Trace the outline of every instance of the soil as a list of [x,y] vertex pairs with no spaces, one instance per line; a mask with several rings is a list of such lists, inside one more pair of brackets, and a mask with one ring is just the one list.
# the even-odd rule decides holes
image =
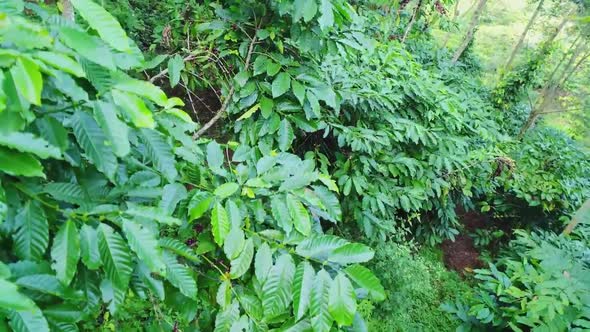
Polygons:
[[449,269],[455,270],[463,274],[466,272],[470,272],[474,269],[482,267],[482,263],[479,258],[479,253],[476,249],[471,238],[467,235],[463,234],[456,237],[455,241],[447,240],[444,241],[441,246],[443,253],[443,259],[445,266]]

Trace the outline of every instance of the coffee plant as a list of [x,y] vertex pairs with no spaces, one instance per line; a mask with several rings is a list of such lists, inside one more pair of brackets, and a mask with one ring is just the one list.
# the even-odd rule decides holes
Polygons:
[[342,219],[337,186],[328,174],[317,168],[313,158],[301,159],[287,150],[290,125],[284,120],[278,131],[282,132],[281,149],[257,149],[245,144],[192,138],[199,127],[182,109],[182,100],[168,97],[159,87],[137,78],[147,62],[116,20],[105,9],[90,0],[72,0],[72,4],[87,30],[34,4],[14,1],[0,8],[1,55],[0,136],[1,205],[0,246],[0,322],[17,331],[79,330],[81,323],[116,314],[129,297],[166,302],[191,329],[223,331],[262,331],[270,329],[327,331],[346,326],[362,326],[362,319],[356,312],[357,298],[383,299],[386,295],[378,279],[362,264],[373,258],[373,249],[324,232],[321,220],[337,225]]

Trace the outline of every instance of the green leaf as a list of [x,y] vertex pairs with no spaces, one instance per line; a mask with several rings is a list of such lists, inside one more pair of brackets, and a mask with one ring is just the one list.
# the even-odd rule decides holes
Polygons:
[[350,243],[336,249],[332,253],[328,258],[329,261],[341,264],[345,264],[360,263],[366,262],[372,259],[374,255],[374,251],[369,247],[363,244],[355,243]]
[[183,68],[184,70],[184,63],[183,58],[179,55],[177,54],[168,60],[168,71],[170,83],[171,88],[175,86],[179,83],[180,79],[180,75]]
[[122,109],[131,120],[136,127],[143,128],[155,128],[155,123],[152,113],[147,107],[143,101],[138,97],[134,95],[124,92],[117,90],[112,90],[111,92],[115,103]]
[[128,126],[123,121],[118,118],[117,112],[113,104],[101,101],[94,102],[94,114],[96,119],[108,138],[108,140],[113,149],[114,153],[119,157],[124,157],[130,153],[130,146],[128,134]]
[[180,219],[173,217],[169,215],[164,211],[159,208],[150,206],[144,206],[127,202],[128,209],[123,212],[126,214],[135,217],[139,218],[143,218],[156,221],[161,224],[172,225],[180,225],[183,223]]
[[161,238],[159,242],[161,248],[166,249],[170,251],[179,256],[181,256],[191,261],[196,262],[200,261],[199,257],[194,253],[194,250],[182,242],[176,239],[172,238]]
[[294,21],[298,21],[302,17],[305,22],[309,22],[316,15],[318,8],[316,0],[295,0],[293,4],[294,8],[293,19]]
[[77,111],[71,118],[73,131],[76,138],[81,147],[83,148],[87,158],[95,165],[98,170],[105,174],[108,178],[112,179],[118,167],[117,159],[110,147],[104,143],[108,140],[96,122],[93,117],[82,111]]
[[236,121],[239,121],[244,120],[249,118],[260,108],[260,104],[258,103],[253,106],[241,115]]
[[223,164],[224,157],[222,149],[220,145],[215,141],[211,141],[206,148],[206,158],[210,169],[214,171],[220,169]]
[[188,206],[190,219],[193,220],[197,219],[203,216],[205,212],[209,210],[212,201],[214,197],[210,193],[206,192],[196,192],[191,199]]
[[36,119],[35,123],[41,136],[46,140],[52,145],[58,147],[62,152],[66,150],[68,146],[68,134],[66,130],[60,122],[54,118],[50,116],[46,116],[44,117]]
[[0,147],[0,170],[10,175],[16,176],[37,177],[41,177],[45,178],[45,174],[43,172],[43,168],[40,162],[30,154],[20,153],[13,150],[2,147]]
[[47,248],[49,240],[49,228],[46,216],[39,203],[35,201],[28,201],[15,218],[15,225],[18,229],[14,235],[14,248],[16,255],[22,259],[36,261],[41,260]]
[[107,224],[101,223],[97,229],[98,237],[98,245],[104,268],[107,278],[114,283],[116,287],[125,288],[128,286],[133,268],[132,263],[132,257],[126,244],[122,237],[109,226]]
[[253,64],[253,75],[255,76],[260,74],[266,71],[267,63],[268,65],[269,58],[263,55],[258,55],[260,56],[257,56]]
[[307,258],[313,258],[317,260],[323,261],[327,259],[335,249],[339,248],[345,245],[349,242],[341,238],[331,235],[318,235],[320,234],[307,238],[301,242],[296,248],[296,253],[301,256]]
[[130,248],[136,253],[138,258],[153,272],[165,276],[166,271],[166,267],[162,258],[162,253],[157,239],[155,234],[153,234],[151,230],[133,221],[124,219],[122,227],[124,233],[127,239]]
[[53,183],[49,183],[44,187],[44,191],[49,194],[55,199],[59,201],[68,202],[68,203],[81,205],[90,200],[80,185],[73,183],[63,183],[55,182]]
[[376,301],[383,301],[386,296],[385,291],[379,279],[368,269],[360,265],[355,264],[347,267],[344,271],[351,279],[361,287],[368,291],[372,298]]
[[103,279],[100,284],[100,289],[102,296],[103,302],[108,303],[107,307],[110,313],[115,314],[119,311],[119,308],[123,305],[127,291],[127,287],[122,287],[117,285],[108,279]]
[[252,239],[248,239],[245,243],[243,249],[238,257],[232,260],[231,261],[230,275],[232,279],[236,279],[240,277],[245,274],[248,270],[251,264],[253,258],[254,252],[254,245]]
[[321,4],[320,5],[320,12],[321,14],[319,18],[318,17],[318,22],[321,30],[325,30],[328,28],[333,26],[334,22],[334,18],[333,7],[330,0],[320,0]]
[[247,82],[249,78],[249,74],[248,71],[240,71],[239,73],[235,75],[234,80],[237,84],[239,87],[243,87]]
[[118,21],[101,6],[90,0],[70,0],[73,6],[88,23],[90,27],[97,31],[101,38],[116,50],[129,53],[131,50],[126,33],[122,28]]
[[[231,304],[227,306],[224,310],[218,313],[215,319],[215,328],[213,332],[235,332],[231,328],[234,323],[239,320],[240,314],[239,304],[237,300],[234,300]],[[238,332],[243,329],[239,329]]]
[[176,206],[187,197],[187,190],[182,184],[178,183],[171,183],[164,186],[162,194],[162,198],[159,204],[159,209],[170,215],[176,210]]
[[[75,50],[83,57],[90,61],[113,71],[117,69],[114,60],[112,52],[109,48],[101,39],[74,28],[64,26],[60,28],[60,39],[69,47]],[[86,70],[87,77],[91,78],[91,77]]]
[[50,332],[49,326],[46,319],[39,308],[35,308],[31,310],[15,311],[11,311],[8,317],[9,317],[10,321],[9,322],[10,326],[14,332]]
[[81,226],[80,235],[80,241],[81,257],[82,261],[89,269],[94,270],[98,269],[102,265],[100,254],[98,247],[97,231],[92,227],[86,224]]
[[230,231],[227,236],[226,240],[223,247],[225,255],[228,259],[232,260],[238,257],[244,248],[245,240],[244,233],[240,227],[232,227]]
[[293,225],[293,220],[291,216],[290,211],[285,202],[286,200],[285,196],[281,195],[274,195],[271,199],[271,209],[273,217],[277,222],[277,223],[288,235],[292,231]]
[[27,132],[9,132],[0,135],[0,145],[26,153],[31,153],[42,159],[50,158],[62,159],[60,149],[52,145],[44,139]]
[[291,81],[292,86],[292,90],[297,99],[300,103],[302,105],[304,104],[305,98],[306,90],[305,86],[300,83],[296,80]]
[[334,280],[330,288],[328,309],[331,315],[340,326],[348,326],[352,324],[356,310],[356,297],[352,285],[349,280],[344,274],[340,273]]
[[143,128],[140,130],[142,139],[147,148],[148,153],[152,162],[157,170],[161,172],[171,184],[178,176],[178,172],[176,169],[176,163],[172,149],[163,136],[157,131],[151,129]]
[[122,91],[131,93],[148,99],[152,101],[158,105],[164,107],[167,105],[168,99],[165,93],[158,87],[151,83],[147,81],[135,79],[130,77],[126,75],[118,75],[116,78],[114,88]]
[[37,308],[36,307],[35,303],[29,298],[18,291],[18,287],[13,283],[3,279],[0,279],[0,290],[2,294],[0,297],[0,308],[11,310],[16,310],[31,311]]
[[290,216],[294,223],[295,229],[302,234],[306,236],[310,235],[311,231],[311,220],[308,212],[304,205],[296,198],[290,195],[287,200],[287,204]]
[[292,143],[295,138],[294,132],[289,121],[285,118],[281,121],[279,128],[278,135],[278,141],[279,147],[281,151],[286,151],[290,148]]
[[272,253],[270,248],[267,243],[263,243],[258,249],[255,258],[255,274],[257,279],[262,283],[264,283],[273,265],[272,257]]
[[236,183],[224,183],[215,189],[214,194],[220,198],[220,199],[224,199],[230,196],[236,192],[239,188],[239,185]]
[[190,298],[195,300],[197,293],[197,285],[193,277],[192,277],[190,269],[186,266],[179,263],[176,259],[171,253],[164,251],[163,254],[163,258],[166,265],[166,271],[167,279],[171,284],[179,289],[181,293]]
[[64,54],[54,52],[44,51],[39,51],[34,54],[34,57],[52,66],[65,72],[73,75],[77,77],[85,77],[85,73],[83,69],[79,63],[73,59],[68,56]]
[[292,283],[295,271],[295,266],[292,257],[288,254],[284,254],[278,258],[276,263],[271,269],[267,279],[262,288],[264,315],[268,320],[284,313],[288,308],[292,300]]
[[218,201],[214,207],[211,216],[212,232],[215,242],[220,246],[222,246],[224,242],[226,237],[230,230],[230,225],[227,213],[224,207]]
[[69,285],[71,281],[76,273],[78,262],[80,258],[80,245],[78,231],[75,224],[72,220],[67,220],[60,228],[54,238],[52,249],[51,248],[52,267],[56,274],[57,278],[65,285]]
[[301,319],[305,314],[310,304],[311,293],[315,276],[315,271],[309,262],[303,261],[298,266],[294,275],[293,288],[294,293],[293,302],[293,312],[296,319],[297,320]]
[[262,96],[260,102],[260,108],[262,116],[267,120],[270,116],[273,110],[274,104],[273,100],[264,96]]
[[268,76],[272,76],[271,77],[275,75],[280,71],[281,67],[281,65],[271,60],[269,61],[268,62],[266,68],[266,72]]
[[273,98],[277,98],[282,95],[290,89],[291,78],[290,78],[289,74],[282,72],[281,71],[273,81],[271,86],[272,94]]
[[323,269],[316,274],[312,287],[309,311],[312,325],[314,332],[329,332],[331,328],[333,320],[330,314],[328,306],[329,305],[330,289],[333,281],[328,273]]
[[16,281],[17,285],[28,289],[37,291],[46,294],[48,294],[59,297],[65,298],[66,288],[55,276],[47,274],[37,274],[33,275],[29,275],[21,277]]
[[15,62],[15,63],[10,70],[11,76],[17,90],[30,104],[41,105],[41,94],[43,86],[43,80],[37,64],[28,58],[20,57]]

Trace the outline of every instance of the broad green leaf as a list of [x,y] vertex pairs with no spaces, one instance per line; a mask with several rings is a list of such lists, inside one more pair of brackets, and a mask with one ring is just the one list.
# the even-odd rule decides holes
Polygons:
[[181,75],[180,77],[180,75],[183,68],[184,70],[184,62],[181,56],[177,54],[168,60],[168,72],[170,83],[171,88],[175,86],[179,83]]
[[251,117],[260,107],[260,103],[258,103],[253,106],[241,115],[236,121],[239,121],[247,119]]
[[320,0],[320,12],[321,14],[319,18],[318,17],[318,22],[321,30],[325,30],[328,28],[333,26],[334,22],[334,18],[333,7],[330,0]]
[[232,228],[239,228],[243,227],[243,219],[242,214],[239,208],[235,202],[234,200],[230,199],[226,201],[226,209],[228,213],[228,217]]
[[108,138],[110,145],[112,145],[114,153],[119,157],[124,157],[130,153],[130,146],[128,134],[129,128],[123,121],[118,118],[118,113],[113,104],[101,101],[94,102],[94,113],[96,119]]
[[335,278],[330,288],[328,309],[331,315],[340,326],[348,326],[352,324],[356,310],[356,298],[354,290],[348,278],[344,274],[340,273]]
[[196,255],[194,250],[178,240],[173,238],[160,238],[159,243],[161,248],[166,249],[177,255],[185,258],[191,261],[195,262],[199,262],[200,258]]
[[56,273],[57,278],[65,285],[69,285],[77,270],[77,265],[80,258],[80,246],[78,230],[75,224],[72,220],[67,220],[59,229],[53,240],[53,245],[51,250],[52,266],[53,269]]
[[11,311],[8,316],[9,318],[9,324],[13,331],[18,332],[48,332],[50,331],[48,323],[46,319],[43,314],[39,308],[35,307],[33,310]]
[[39,67],[36,63],[29,59],[24,57],[19,57],[13,66],[10,70],[11,76],[18,93],[22,95],[30,104],[41,105],[41,94],[43,87],[43,79],[39,70]]
[[278,144],[281,151],[286,151],[290,148],[292,143],[295,138],[295,135],[292,127],[289,121],[285,117],[280,123],[278,134]]
[[331,235],[323,235],[317,234],[302,241],[296,248],[296,253],[301,256],[307,258],[313,258],[317,260],[323,261],[328,259],[328,258],[334,250],[341,247],[345,245],[349,242],[341,238]]
[[122,227],[124,233],[127,239],[130,248],[136,253],[138,258],[153,272],[163,276],[166,276],[166,267],[162,258],[162,254],[156,235],[149,229],[133,221],[124,219]]
[[205,212],[209,210],[212,201],[214,196],[207,192],[196,192],[191,199],[188,206],[189,212],[189,219],[193,220],[197,219],[203,216]]
[[83,69],[79,63],[65,54],[53,52],[45,51],[39,51],[34,54],[35,58],[39,59],[48,64],[67,73],[71,74],[77,77],[85,77],[85,73]]
[[224,199],[232,195],[239,189],[239,185],[236,183],[231,182],[229,183],[225,183],[221,185],[215,189],[214,194],[220,198],[220,199]]
[[238,300],[234,300],[231,304],[227,306],[224,310],[218,313],[215,319],[215,328],[212,332],[235,332],[231,330],[232,325],[240,318],[240,312]]
[[105,272],[108,279],[112,281],[117,287],[125,288],[128,286],[132,271],[133,270],[132,259],[129,249],[122,237],[109,226],[107,224],[101,223],[97,229],[98,241],[98,245]]
[[268,76],[272,76],[271,77],[275,75],[280,71],[281,67],[281,65],[271,60],[269,61],[268,62],[266,68],[266,72]]
[[171,253],[164,251],[163,254],[164,261],[166,265],[166,273],[167,279],[171,284],[179,289],[181,293],[190,298],[195,300],[197,293],[197,285],[193,277],[192,277],[190,269],[186,266],[182,264],[178,263],[175,257]]
[[290,211],[286,204],[287,198],[283,195],[274,195],[271,199],[271,209],[273,217],[277,222],[277,223],[288,235],[292,231],[293,225],[293,220],[291,216]]
[[0,135],[0,145],[26,153],[31,153],[42,159],[50,158],[62,159],[60,151],[58,147],[52,145],[44,139],[27,132],[11,132]]
[[344,271],[353,281],[361,287],[367,290],[371,296],[375,301],[383,301],[386,295],[383,287],[380,281],[369,269],[364,267],[360,265],[355,264],[347,267]]
[[297,99],[300,103],[302,105],[304,104],[306,91],[305,86],[300,83],[296,80],[293,80],[291,83],[293,92]]
[[309,22],[313,18],[317,12],[318,8],[316,0],[295,0],[293,3],[293,13],[292,15],[294,23],[295,22],[299,21],[302,17],[305,22]]
[[290,216],[293,221],[296,230],[302,234],[306,236],[310,235],[311,231],[311,220],[308,212],[304,205],[296,198],[290,195],[289,195],[287,200],[287,204]]
[[292,299],[292,283],[295,271],[295,266],[292,257],[288,254],[284,254],[278,258],[275,265],[271,269],[268,275],[267,279],[262,288],[264,315],[267,319],[273,318],[282,314],[288,309]]
[[130,118],[134,125],[140,128],[155,128],[155,123],[152,113],[147,107],[141,98],[138,97],[129,93],[118,90],[112,90],[112,94],[114,101],[126,114]]
[[154,278],[151,274],[150,270],[140,261],[137,266],[137,270],[140,277],[143,281],[147,289],[148,289],[154,294],[161,300],[165,300],[165,295],[164,284],[162,280]]
[[73,6],[88,23],[90,27],[97,31],[102,39],[115,49],[124,52],[130,52],[131,50],[126,33],[122,28],[118,21],[102,7],[91,0],[70,0]]
[[166,95],[160,88],[149,82],[132,78],[126,75],[120,75],[116,76],[114,88],[122,91],[132,93],[139,96],[146,98],[152,101],[158,105],[163,107],[167,105],[168,99]]
[[350,243],[336,249],[332,252],[328,258],[329,261],[341,264],[346,264],[361,263],[366,262],[372,259],[374,255],[374,251],[369,247],[363,244],[357,243]]
[[223,155],[223,151],[220,145],[215,141],[211,141],[206,148],[207,155],[206,156],[207,162],[211,170],[216,170],[220,168],[223,164],[224,157]]
[[245,243],[241,252],[238,257],[232,260],[231,261],[230,275],[232,279],[236,279],[240,277],[245,274],[248,270],[251,264],[253,258],[254,252],[254,245],[252,239],[248,239]]
[[100,254],[98,247],[97,230],[87,224],[83,224],[80,230],[80,241],[81,257],[82,261],[89,269],[94,270],[98,269],[102,265]]
[[73,204],[81,205],[89,200],[88,196],[80,185],[74,183],[70,183],[52,182],[54,183],[49,183],[44,187],[44,191],[49,194],[55,199],[59,201],[67,202]]
[[329,274],[323,269],[316,274],[314,279],[311,294],[309,309],[309,313],[311,318],[311,322],[314,332],[329,332],[331,328],[333,320],[329,311],[330,289],[333,282]]
[[46,140],[53,146],[57,147],[63,152],[68,148],[69,140],[68,142],[67,132],[63,125],[59,121],[49,115],[44,117],[36,119],[35,123],[41,136]]
[[330,192],[326,187],[318,186],[312,186],[313,189],[328,215],[328,216],[321,215],[322,217],[331,221],[336,222],[342,220],[342,212],[341,208],[340,203],[337,196]]
[[176,162],[171,147],[162,135],[158,131],[145,128],[140,129],[142,140],[146,146],[150,158],[156,169],[162,173],[171,184],[178,176],[178,172],[176,169]]
[[272,253],[270,248],[267,243],[263,243],[258,249],[255,258],[255,274],[258,280],[263,284],[267,278],[269,272],[273,265],[272,257]]
[[109,279],[103,279],[100,284],[100,289],[102,297],[103,302],[108,303],[107,307],[110,313],[116,314],[125,301],[125,297],[127,293],[127,287],[118,286]]
[[29,298],[18,291],[18,287],[13,283],[3,279],[0,279],[0,290],[2,294],[0,297],[0,308],[11,310],[35,310],[36,306],[34,302]]
[[44,211],[38,202],[34,201],[28,201],[15,218],[15,224],[17,231],[13,234],[15,254],[22,259],[36,261],[41,260],[47,248],[49,240],[49,226]]
[[264,96],[262,96],[260,102],[260,108],[262,116],[267,120],[270,116],[273,110],[274,104],[273,100]]
[[243,87],[247,82],[249,78],[249,74],[248,71],[241,71],[233,77],[236,84],[240,87]]
[[67,289],[54,275],[46,274],[36,274],[34,275],[27,275],[19,278],[16,282],[18,286],[43,293],[48,294],[59,297],[66,297],[66,293]]
[[269,58],[263,55],[258,55],[260,56],[257,56],[253,63],[253,75],[255,76],[260,74],[266,71],[266,67],[268,63],[269,59]]
[[244,233],[240,227],[232,227],[230,231],[227,236],[226,240],[223,247],[225,255],[228,259],[232,260],[239,256],[243,249],[244,249],[245,239]]
[[111,179],[113,178],[118,167],[117,159],[110,147],[105,144],[107,139],[103,132],[96,122],[93,117],[82,111],[78,111],[71,117],[73,131],[76,138],[81,147],[83,148],[87,158],[95,165],[97,169],[106,175]]
[[41,177],[45,178],[42,166],[38,159],[29,154],[17,152],[13,150],[2,147],[0,147],[0,171],[14,176]]
[[230,224],[227,213],[224,207],[220,203],[216,203],[212,211],[211,217],[212,231],[213,236],[216,243],[220,246],[222,246],[224,242],[226,237],[230,230]]
[[315,271],[309,262],[303,261],[298,266],[294,275],[293,288],[294,293],[293,300],[293,310],[296,320],[301,319],[305,314],[309,306],[311,297],[311,293],[315,276]]
[[[10,269],[7,265],[0,261],[0,279],[8,279],[11,277],[11,273]],[[1,188],[0,191],[2,190]]]
[[271,86],[272,94],[273,98],[277,98],[282,95],[290,89],[291,78],[290,78],[289,74],[288,74],[284,72],[280,72],[273,81]]
[[176,210],[176,206],[183,200],[187,198],[187,190],[182,184],[178,183],[171,183],[164,186],[162,194],[162,198],[159,204],[159,209],[170,215]]
[[[114,61],[113,54],[109,48],[101,39],[74,28],[64,26],[60,28],[60,39],[69,47],[75,50],[83,57],[92,62],[109,69],[110,70],[116,70],[116,66]],[[87,71],[86,72],[87,76],[92,80]]]
[[138,218],[142,218],[146,219],[153,220],[159,223],[169,225],[181,225],[182,221],[179,219],[171,216],[164,211],[157,207],[148,206],[144,206],[127,202],[128,209],[123,212],[126,214]]
[[59,321],[65,323],[75,323],[81,320],[83,314],[80,307],[72,304],[54,304],[43,308],[43,314],[51,320],[55,321]]

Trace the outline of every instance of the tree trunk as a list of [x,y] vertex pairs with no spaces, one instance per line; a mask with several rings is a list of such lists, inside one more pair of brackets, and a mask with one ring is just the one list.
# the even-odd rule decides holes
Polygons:
[[590,53],[586,53],[577,63],[571,71],[565,77],[561,82],[560,85],[563,86],[571,77],[586,60],[590,57]]
[[575,214],[562,233],[564,235],[569,235],[579,223],[584,222],[590,222],[590,199],[585,202]]
[[[459,14],[459,10],[458,8],[460,0],[456,0],[455,3],[453,17],[451,21],[456,21]],[[451,31],[448,31],[445,36],[442,47],[444,48],[446,47],[451,35]]]
[[539,3],[530,19],[527,24],[517,43],[510,56],[505,66],[505,69],[508,70],[510,69],[516,55],[522,46],[527,34],[532,26],[535,20],[543,6],[544,0],[540,0]]
[[74,10],[74,9],[70,1],[71,0],[62,0],[62,15],[65,19],[73,22],[75,21]]
[[401,43],[404,44],[416,20],[416,18],[422,5],[422,0],[419,0],[413,12],[410,22],[409,22],[407,27],[401,40]]
[[487,1],[488,0],[479,0],[476,8],[463,41],[459,47],[455,52],[452,58],[452,63],[455,64],[463,53],[473,38],[474,33],[478,23],[479,19]]

